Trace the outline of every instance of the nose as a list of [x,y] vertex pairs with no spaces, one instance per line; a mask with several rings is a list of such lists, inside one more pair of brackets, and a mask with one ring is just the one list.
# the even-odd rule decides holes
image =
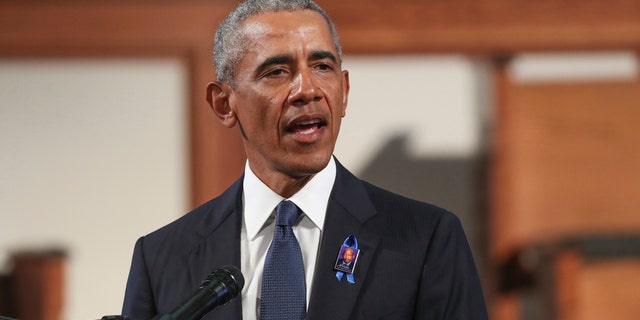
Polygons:
[[290,93],[288,98],[290,104],[294,105],[299,106],[305,105],[313,101],[317,101],[321,99],[321,93],[318,84],[317,80],[314,76],[311,71],[307,70],[301,70],[296,76],[292,82],[291,87]]

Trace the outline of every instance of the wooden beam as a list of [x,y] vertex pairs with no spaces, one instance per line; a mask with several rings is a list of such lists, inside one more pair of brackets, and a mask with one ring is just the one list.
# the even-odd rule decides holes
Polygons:
[[420,1],[382,1],[353,0],[327,3],[326,8],[338,25],[347,52],[370,53],[388,53],[445,52],[481,54],[511,54],[523,51],[556,50],[589,50],[638,48],[640,44],[640,2],[632,0],[566,0],[562,1],[552,0],[523,1],[513,0],[470,0],[448,1],[444,0]]
[[[442,52],[488,54],[546,50],[599,50],[640,48],[640,2],[633,0],[545,0],[529,1],[507,0],[460,0],[456,1],[436,0],[427,1],[411,0],[382,1],[374,0],[326,1],[319,1],[336,22],[343,41],[346,53],[419,53]],[[111,46],[162,46],[168,43],[188,45],[200,40],[209,41],[218,23],[234,5],[234,1],[160,1],[151,3],[144,1],[77,1],[71,0],[43,1],[13,1],[0,2],[0,41],[4,53],[42,46],[54,46],[71,48],[104,44]]]

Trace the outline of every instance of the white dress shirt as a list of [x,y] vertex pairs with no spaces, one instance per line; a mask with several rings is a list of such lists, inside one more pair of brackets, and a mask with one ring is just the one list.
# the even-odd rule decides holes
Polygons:
[[[244,320],[251,320],[258,319],[262,276],[266,254],[272,240],[274,232],[275,208],[284,198],[267,187],[251,170],[247,161],[245,168],[243,184],[243,222],[241,230],[241,270],[245,279],[245,283],[242,293],[242,311]],[[329,198],[336,176],[336,166],[333,156],[326,167],[318,173],[299,191],[288,199],[296,204],[303,212],[302,216],[292,228],[301,248],[305,272],[307,302],[308,306],[316,260],[321,238]]]

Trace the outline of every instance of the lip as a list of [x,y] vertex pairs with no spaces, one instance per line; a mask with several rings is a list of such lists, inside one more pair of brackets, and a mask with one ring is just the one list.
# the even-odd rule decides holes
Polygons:
[[302,115],[294,118],[287,122],[285,126],[284,131],[287,136],[291,137],[296,141],[302,143],[312,143],[318,141],[328,124],[328,122],[325,116],[321,114],[313,114],[309,115]]

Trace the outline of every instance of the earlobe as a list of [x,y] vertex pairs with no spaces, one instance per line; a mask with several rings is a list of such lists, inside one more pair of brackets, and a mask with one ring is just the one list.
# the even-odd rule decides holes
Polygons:
[[207,94],[206,99],[215,114],[222,123],[224,125],[230,128],[234,126],[238,122],[235,113],[232,109],[229,102],[229,96],[231,92],[231,88],[227,85],[223,83],[215,81],[216,82],[210,82],[207,86]]

